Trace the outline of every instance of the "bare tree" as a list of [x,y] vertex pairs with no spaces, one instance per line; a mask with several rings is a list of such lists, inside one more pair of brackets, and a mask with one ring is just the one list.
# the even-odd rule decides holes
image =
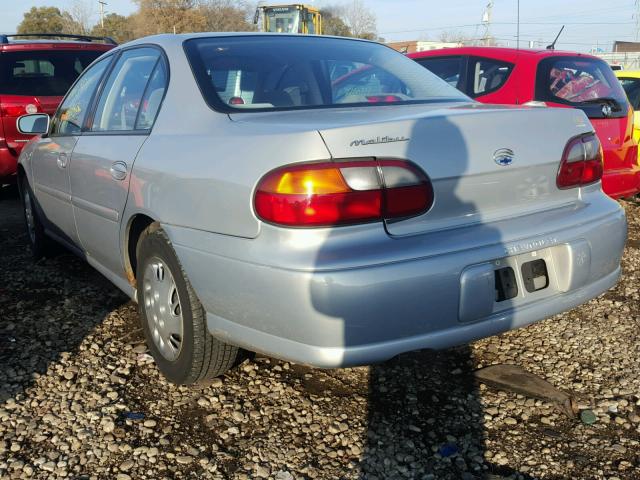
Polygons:
[[88,34],[92,31],[94,11],[92,4],[87,2],[86,0],[72,0],[69,9],[65,12],[68,13],[66,30],[76,33],[83,34]]
[[371,10],[367,8],[362,0],[352,0],[349,4],[345,5],[342,11],[342,19],[347,26],[354,37],[360,38],[373,39],[377,38],[376,16]]
[[468,45],[473,43],[473,38],[459,31],[442,31],[438,36],[438,41],[446,43],[459,43],[464,45]]

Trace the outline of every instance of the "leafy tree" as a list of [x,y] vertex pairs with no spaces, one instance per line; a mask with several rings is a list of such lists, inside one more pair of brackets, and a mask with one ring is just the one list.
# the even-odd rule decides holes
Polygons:
[[134,28],[132,24],[132,20],[128,17],[123,16],[115,13],[111,13],[104,16],[104,29],[99,21],[91,30],[91,34],[95,36],[107,36],[112,38],[119,43],[124,43],[135,38],[134,32]]
[[32,7],[29,11],[24,13],[23,21],[18,26],[17,33],[68,33],[70,16],[65,16],[57,7]]
[[199,4],[194,0],[135,0],[138,4],[138,10],[133,16],[134,31],[137,36],[142,36],[161,33],[178,33],[204,31],[206,26],[206,19],[202,12],[198,9]]
[[252,31],[256,29],[252,22],[248,21],[253,9],[247,4],[232,0],[204,0],[200,5],[200,10],[206,19],[206,31]]
[[133,16],[133,29],[136,36],[141,36],[158,33],[176,33],[210,31],[248,31],[256,29],[248,20],[249,16],[249,8],[247,3],[235,0],[136,0],[139,6],[138,11]]
[[340,16],[342,12],[339,7],[331,6],[332,7],[323,8],[321,12],[322,14],[322,18],[323,34],[328,35],[350,37],[352,36],[350,29],[345,23]]

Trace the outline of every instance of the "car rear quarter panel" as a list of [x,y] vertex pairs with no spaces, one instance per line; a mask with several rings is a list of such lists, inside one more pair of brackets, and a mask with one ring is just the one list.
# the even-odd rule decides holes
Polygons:
[[271,169],[288,163],[328,159],[330,155],[318,132],[300,129],[279,130],[271,125],[248,125],[232,122],[228,115],[213,111],[204,102],[181,46],[166,47],[170,62],[170,84],[152,133],[138,155],[133,168],[129,198],[124,217],[125,221],[138,213],[144,213],[163,223],[182,226],[221,234],[252,238],[258,236],[260,224],[253,212],[252,203],[253,189],[260,178]]

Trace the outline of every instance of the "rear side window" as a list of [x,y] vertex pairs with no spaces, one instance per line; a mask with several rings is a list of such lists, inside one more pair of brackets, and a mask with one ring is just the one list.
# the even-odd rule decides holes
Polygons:
[[18,52],[6,52],[0,53],[0,94],[26,96],[64,96],[79,74],[103,52],[95,51],[51,50],[37,51],[27,50]]
[[607,63],[601,60],[581,57],[552,57],[543,60],[539,63],[536,84],[536,100],[548,101],[573,105],[580,105],[603,99],[612,99],[623,105],[627,105],[626,95],[619,82],[614,75]]
[[281,35],[271,37],[253,36],[197,38],[185,41],[185,49],[200,88],[208,104],[217,110],[229,112],[234,111],[321,108],[444,101],[468,101],[467,97],[406,57],[381,44],[348,39]]
[[416,59],[419,64],[423,66],[436,75],[444,80],[452,86],[462,90],[463,86],[463,81],[464,57],[460,56],[450,56],[448,57],[431,57]]
[[487,94],[495,91],[499,89],[505,84],[514,68],[514,65],[510,63],[488,58],[479,58],[471,57],[469,61],[470,84],[469,92],[473,97]]
[[168,78],[166,64],[161,56],[156,65],[146,88],[145,94],[141,102],[135,127],[136,130],[147,130],[152,128],[164,96],[166,90]]
[[624,90],[627,95],[629,101],[634,109],[635,110],[640,110],[640,79],[636,78],[618,78]]
[[130,131],[135,129],[135,124],[145,91],[155,67],[160,58],[160,52],[153,48],[139,48],[124,51],[117,61],[111,72],[100,97],[92,125],[92,131]]

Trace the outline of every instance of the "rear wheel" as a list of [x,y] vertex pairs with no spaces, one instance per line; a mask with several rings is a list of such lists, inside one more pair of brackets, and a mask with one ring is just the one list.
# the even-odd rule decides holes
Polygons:
[[52,256],[56,250],[56,246],[53,240],[48,237],[45,233],[44,228],[37,209],[33,193],[26,178],[22,179],[20,191],[28,237],[33,256],[35,260],[45,257]]
[[239,353],[239,348],[222,342],[210,335],[207,329],[205,312],[186,276],[180,264],[168,238],[158,224],[152,224],[142,234],[137,246],[137,278],[138,300],[141,320],[147,343],[159,369],[168,380],[177,384],[189,384],[206,381],[221,375],[234,365]]

